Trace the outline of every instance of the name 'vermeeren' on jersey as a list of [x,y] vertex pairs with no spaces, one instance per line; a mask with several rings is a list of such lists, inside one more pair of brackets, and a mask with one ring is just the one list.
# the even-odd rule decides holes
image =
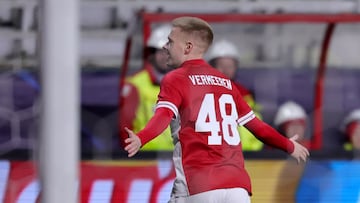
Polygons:
[[190,79],[193,85],[211,85],[222,86],[228,89],[232,90],[232,87],[231,80],[211,75],[189,75],[189,79]]

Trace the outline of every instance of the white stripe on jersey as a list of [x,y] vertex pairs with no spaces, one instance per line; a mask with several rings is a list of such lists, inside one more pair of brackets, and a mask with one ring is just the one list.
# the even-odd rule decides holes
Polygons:
[[177,108],[173,103],[165,101],[159,101],[156,106],[156,110],[158,108],[164,107],[165,108],[171,109],[170,110],[174,113],[175,117],[178,117],[178,110]]
[[254,118],[255,118],[255,115],[253,111],[251,109],[251,111],[237,120],[238,125],[242,126],[246,124],[248,122]]

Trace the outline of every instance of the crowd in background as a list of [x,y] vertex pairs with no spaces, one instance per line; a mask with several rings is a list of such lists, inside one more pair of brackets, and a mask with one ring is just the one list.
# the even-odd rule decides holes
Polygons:
[[[162,76],[172,69],[165,68],[164,61],[166,57],[163,48],[167,40],[167,33],[169,33],[169,28],[167,24],[154,29],[149,38],[145,48],[148,54],[143,68],[133,75],[128,77],[127,82],[121,93],[121,100],[123,101],[120,106],[119,126],[122,137],[126,137],[126,133],[122,128],[127,127],[135,131],[144,127],[145,123],[150,119],[153,113],[153,108],[156,103]],[[220,39],[215,41],[208,51],[205,57],[210,65],[217,69],[235,82],[236,86],[241,93],[248,104],[254,111],[257,117],[261,119],[261,105],[256,100],[256,96],[252,90],[242,84],[236,76],[241,72],[241,63],[239,50],[234,43],[226,39]],[[289,138],[295,135],[300,137],[299,141],[302,145],[311,150],[312,149],[311,136],[310,112],[306,112],[305,108],[295,100],[288,100],[280,104],[273,119],[269,124],[273,126],[285,136]],[[346,151],[359,150],[360,118],[359,110],[354,109],[344,120],[338,127],[339,134],[339,140],[343,140],[344,146],[340,147]],[[170,138],[170,129],[167,129],[164,133],[143,147],[142,151],[170,151],[174,148]],[[261,151],[270,149],[258,140],[244,127],[239,127],[239,130],[244,151]]]
[[[114,78],[119,78],[119,70],[113,71],[112,81],[105,79],[109,83],[101,84],[94,79],[97,70],[90,76],[91,84],[84,80],[82,96],[83,101],[82,108],[81,128],[82,152],[86,154],[107,154],[100,157],[109,157],[113,153],[122,153],[120,134],[127,136],[123,129],[126,126],[136,131],[142,128],[151,116],[156,102],[161,80],[165,74],[172,70],[165,66],[166,55],[162,49],[163,44],[167,41],[168,24],[163,26],[154,26],[144,47],[138,46],[145,50],[146,55],[143,67],[137,66],[137,71],[128,75],[125,85],[120,90]],[[313,118],[315,110],[308,101],[313,97],[314,85],[300,80],[313,75],[296,78],[287,78],[279,70],[261,69],[249,69],[249,61],[243,62],[243,48],[238,47],[239,42],[220,34],[206,54],[206,59],[210,65],[222,72],[235,82],[244,99],[254,111],[258,117],[273,126],[285,136],[290,137],[297,134],[303,139],[301,143],[311,150],[314,125]],[[3,108],[0,128],[1,134],[1,140],[4,145],[2,155],[13,149],[30,149],[34,147],[30,138],[36,134],[39,110],[36,100],[40,92],[40,83],[36,72],[24,70],[11,74],[5,73],[2,79],[2,87],[0,92],[4,98],[1,102]],[[359,89],[356,76],[343,83],[341,77],[353,74],[349,68],[333,73],[336,77],[328,85],[327,93],[331,96],[323,102],[327,104],[324,115],[325,127],[323,133],[324,149],[329,141],[338,149],[357,152],[360,148],[359,139],[360,102],[355,99],[360,95],[354,95]],[[170,151],[174,148],[169,127],[163,134],[142,148],[142,151],[151,152]],[[239,127],[240,134],[244,151],[263,151],[270,148],[260,142],[248,131],[244,127]],[[112,98],[118,99],[119,103],[111,101],[105,96],[100,103],[101,97],[93,95],[91,99],[96,101],[90,104],[86,101],[90,94],[94,94],[101,91],[101,96],[112,94]],[[257,79],[249,85],[249,81],[255,79],[247,76],[256,74],[260,75],[264,72],[261,79]],[[277,70],[279,74],[276,78],[271,77],[267,78],[267,74]],[[289,68],[288,72],[292,72],[295,76],[300,75],[299,69]],[[105,86],[105,90],[90,90],[97,85]],[[298,94],[298,96],[288,99],[280,96],[290,94]],[[249,26],[245,30],[257,30],[262,26],[256,27]],[[332,95],[332,90],[343,93],[339,99],[339,95]],[[272,103],[266,103],[268,98],[275,100],[276,104]],[[273,92],[266,89],[275,89],[277,95],[270,96]],[[288,84],[293,81],[295,85],[283,86]],[[6,97],[22,98],[14,100]],[[306,85],[305,87],[300,87],[295,84]],[[350,91],[346,89],[350,87],[355,89]],[[100,73],[99,78],[106,74]],[[336,74],[342,71],[346,74]],[[280,78],[282,82],[274,81]],[[112,85],[113,91],[109,90]],[[302,71],[313,71],[308,69]],[[351,98],[350,102],[345,102]]]

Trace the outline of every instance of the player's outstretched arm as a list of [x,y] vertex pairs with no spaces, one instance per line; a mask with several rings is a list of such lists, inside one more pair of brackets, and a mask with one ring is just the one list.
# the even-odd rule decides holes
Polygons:
[[309,157],[309,153],[308,149],[303,146],[297,142],[295,141],[298,139],[298,135],[296,135],[292,137],[291,136],[290,140],[294,145],[294,150],[291,154],[291,156],[295,158],[299,164],[302,159],[305,163],[306,162],[308,155]]
[[126,147],[124,148],[128,153],[128,157],[131,157],[135,155],[139,150],[141,146],[141,141],[139,137],[132,131],[129,129],[125,127],[125,129],[129,136],[125,141]]
[[289,139],[282,135],[277,131],[266,123],[262,121],[257,118],[254,118],[246,124],[245,125],[246,128],[251,132],[259,139],[266,144],[275,148],[277,148],[287,152],[299,162],[302,160],[305,161],[309,155],[309,151],[303,146],[297,142],[295,141],[299,138],[298,137],[297,135]]
[[170,109],[166,108],[157,108],[154,115],[153,116],[142,130],[136,134],[132,131],[126,127],[124,128],[127,133],[128,133],[129,137],[124,140],[126,146],[124,149],[129,153],[128,156],[131,157],[135,155],[139,150],[141,146],[146,144],[148,142],[153,139],[164,131],[170,123],[171,119],[172,119],[174,114],[173,113]]

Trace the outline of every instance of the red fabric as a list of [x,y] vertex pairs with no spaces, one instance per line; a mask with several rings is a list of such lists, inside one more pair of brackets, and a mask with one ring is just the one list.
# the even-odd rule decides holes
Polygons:
[[175,114],[179,114],[181,119],[181,128],[179,134],[179,138],[181,150],[182,165],[177,167],[182,167],[190,195],[221,188],[227,188],[240,187],[245,189],[251,194],[251,186],[250,179],[244,165],[244,158],[237,128],[237,123],[247,123],[254,115],[250,108],[243,99],[243,97],[233,83],[221,73],[209,65],[202,59],[187,61],[178,68],[166,74],[162,81],[159,97],[158,106],[169,109]]
[[235,86],[237,87],[240,92],[243,97],[244,95],[244,97],[249,95],[252,96],[251,92],[246,88],[240,84],[236,82],[234,82]]
[[167,128],[170,123],[170,122],[173,117],[173,112],[166,108],[157,108],[154,115],[149,121],[143,130],[142,130],[137,134],[141,140],[142,146],[159,135]]
[[294,151],[294,145],[289,139],[282,135],[273,128],[264,122],[258,119],[259,118],[254,118],[244,126],[250,131],[260,140],[266,144],[272,147],[278,148],[290,154]]

